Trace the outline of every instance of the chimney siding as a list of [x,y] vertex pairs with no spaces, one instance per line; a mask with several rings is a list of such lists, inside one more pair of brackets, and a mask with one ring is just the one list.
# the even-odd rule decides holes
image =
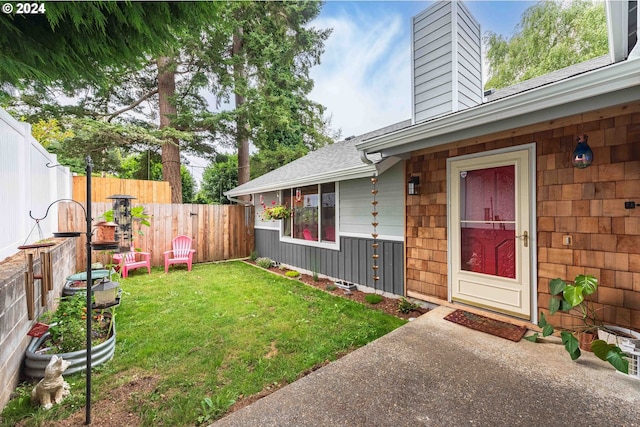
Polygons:
[[441,1],[431,6],[412,19],[413,29],[412,35],[413,73],[412,95],[413,99],[413,122],[416,123],[474,106],[482,103],[482,67],[480,26],[463,4],[457,1]]

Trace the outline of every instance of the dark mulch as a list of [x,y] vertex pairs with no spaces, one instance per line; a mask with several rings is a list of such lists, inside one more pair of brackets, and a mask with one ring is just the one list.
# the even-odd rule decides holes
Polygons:
[[[403,313],[398,310],[400,299],[382,296],[382,301],[376,304],[370,304],[365,299],[366,293],[358,290],[348,291],[338,288],[331,290],[326,288],[335,282],[326,278],[318,278],[317,282],[311,275],[301,274],[296,280],[300,280],[306,284],[317,288],[329,293],[353,300],[363,304],[373,309],[382,311],[390,315],[398,317],[406,320],[418,317],[428,311],[426,308],[420,307],[408,313]],[[291,270],[284,268],[272,267],[267,270],[286,277],[286,272]],[[246,261],[254,265],[256,264],[251,261]]]

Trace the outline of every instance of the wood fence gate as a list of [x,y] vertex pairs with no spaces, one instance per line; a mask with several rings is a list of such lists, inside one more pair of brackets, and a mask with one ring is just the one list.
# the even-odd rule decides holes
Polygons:
[[[142,230],[143,235],[134,232],[134,246],[151,254],[151,262],[153,266],[164,266],[163,252],[171,249],[171,240],[178,235],[186,235],[192,238],[195,251],[193,262],[198,263],[248,257],[254,248],[253,207],[237,205],[166,204],[134,204],[134,206],[143,206],[145,213],[151,215],[149,227],[134,224],[134,230]],[[73,231],[86,232],[85,212],[78,203],[60,203],[58,231]],[[85,266],[86,236],[83,232],[77,242],[76,266]],[[95,225],[103,213],[112,208],[112,203],[92,203],[91,216]],[[111,254],[101,251],[92,251],[92,262],[110,263]]]

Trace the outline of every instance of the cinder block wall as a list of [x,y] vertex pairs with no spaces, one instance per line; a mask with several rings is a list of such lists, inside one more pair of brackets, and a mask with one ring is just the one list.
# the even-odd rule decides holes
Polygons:
[[[24,274],[27,270],[27,259],[25,250],[0,262],[0,411],[6,404],[19,381],[24,353],[31,339],[27,333],[34,324],[39,316],[46,311],[55,309],[58,303],[57,299],[61,296],[66,277],[76,272],[75,249],[75,239],[56,239],[57,245],[39,250],[48,251],[52,254],[53,284],[53,291],[49,291],[43,296],[40,291],[40,280],[34,280],[34,320],[28,319]],[[35,252],[34,261],[35,275],[41,274],[41,270],[39,254]],[[42,305],[43,298],[46,303]]]
[[[536,142],[537,164],[536,182],[537,196],[538,311],[546,312],[549,300],[548,283],[557,276],[570,281],[578,274],[592,274],[598,278],[600,286],[595,301],[605,322],[640,330],[640,208],[624,210],[624,201],[640,201],[640,104],[631,104],[569,118],[560,118],[554,121],[477,139],[457,142],[447,149],[415,151],[406,164],[407,179],[412,175],[420,175],[421,196],[407,197],[406,228],[407,243],[406,288],[409,295],[447,299],[447,229],[446,158]],[[570,160],[579,132],[588,134],[588,142],[594,153],[594,163],[586,169],[574,169]],[[572,245],[564,246],[561,237],[567,233],[573,237]],[[570,319],[562,319],[567,326]]]

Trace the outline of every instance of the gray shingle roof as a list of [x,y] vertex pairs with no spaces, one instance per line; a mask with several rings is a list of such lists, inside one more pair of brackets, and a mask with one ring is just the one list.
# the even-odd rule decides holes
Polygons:
[[576,64],[536,77],[530,79],[510,86],[496,90],[493,94],[486,96],[487,103],[488,102],[503,98],[552,83],[580,74],[600,68],[612,64],[609,55],[604,55]]
[[253,193],[259,191],[268,191],[300,185],[301,182],[315,181],[317,183],[342,180],[340,176],[344,171],[370,173],[375,170],[374,166],[365,163],[361,160],[359,151],[355,147],[356,143],[366,139],[378,136],[410,126],[412,120],[407,120],[355,137],[351,137],[344,140],[325,146],[281,167],[224,193],[233,197]]

